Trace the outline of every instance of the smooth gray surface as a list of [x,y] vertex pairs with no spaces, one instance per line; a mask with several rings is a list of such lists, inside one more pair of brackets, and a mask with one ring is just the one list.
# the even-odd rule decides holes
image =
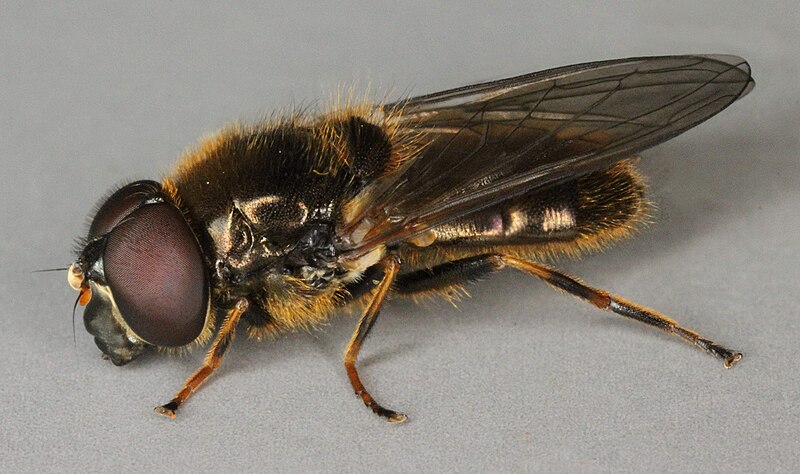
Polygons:
[[[203,470],[502,471],[790,471],[800,469],[800,401],[797,362],[800,262],[799,72],[800,15],[794,1],[757,4],[725,2],[616,3],[609,5],[526,2],[507,7],[419,2],[366,2],[345,7],[242,4],[235,8],[184,3],[10,2],[0,4],[0,118],[2,282],[0,288],[0,471]],[[642,168],[652,181],[651,197],[660,205],[652,225],[638,237],[598,256],[559,265],[589,282],[658,309],[747,354],[738,368],[726,372],[719,361],[649,328],[605,314],[509,270],[469,290],[474,296],[455,309],[443,302],[418,307],[399,300],[387,308],[363,350],[362,377],[379,400],[410,415],[407,424],[392,427],[376,419],[352,394],[339,358],[356,320],[339,317],[321,332],[291,335],[260,345],[240,337],[218,375],[189,402],[176,422],[157,417],[150,409],[167,400],[202,359],[202,350],[182,358],[154,354],[121,369],[105,362],[77,319],[77,347],[73,347],[70,310],[74,297],[62,274],[32,274],[29,270],[70,264],[72,237],[85,231],[84,220],[95,202],[112,185],[131,178],[156,177],[167,171],[182,150],[229,121],[256,118],[274,109],[329,96],[339,84],[371,83],[373,90],[416,94],[583,61],[668,53],[733,53],[749,59],[758,85],[752,94],[708,123],[643,155]]]

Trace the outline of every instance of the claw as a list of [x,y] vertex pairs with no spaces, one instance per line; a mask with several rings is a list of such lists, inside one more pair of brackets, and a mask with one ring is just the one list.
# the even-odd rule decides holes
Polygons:
[[174,419],[176,418],[176,412],[178,405],[174,402],[170,402],[170,403],[157,407],[153,410],[158,414]]
[[743,354],[736,352],[738,353],[734,353],[730,356],[724,359],[724,366],[727,370],[731,368],[743,358]]
[[397,424],[405,422],[407,420],[407,416],[405,414],[399,413],[394,412],[394,413],[386,417],[386,421],[389,423],[397,423]]

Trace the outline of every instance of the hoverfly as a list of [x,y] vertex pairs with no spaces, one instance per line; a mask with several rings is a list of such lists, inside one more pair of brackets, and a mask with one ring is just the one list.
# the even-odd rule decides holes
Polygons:
[[299,113],[249,126],[232,126],[201,142],[161,181],[136,181],[114,191],[98,209],[67,277],[85,306],[84,324],[103,354],[117,365],[124,365],[150,348],[176,348],[213,341],[203,364],[157,412],[170,417],[219,365],[240,326],[255,339],[318,325],[342,308],[360,308],[361,317],[344,354],[344,367],[355,392],[372,411],[392,423],[407,417],[376,402],[361,382],[356,366],[359,351],[387,297],[437,294],[452,298],[466,283],[506,267],[517,269],[603,309],[657,327],[721,359],[729,369],[743,354],[725,348],[661,314],[585,284],[541,262],[553,256],[572,256],[597,251],[629,235],[648,215],[643,182],[634,167],[633,155],[698,125],[749,92],[754,85],[747,62],[736,56],[690,55],[623,59],[575,65],[431,94],[387,104],[354,104],[313,115]]

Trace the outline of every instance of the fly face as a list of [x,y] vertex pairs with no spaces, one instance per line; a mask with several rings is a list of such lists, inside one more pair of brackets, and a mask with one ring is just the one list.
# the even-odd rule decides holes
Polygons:
[[151,181],[139,181],[125,186],[114,193],[103,203],[92,221],[85,245],[69,270],[68,279],[71,286],[80,292],[79,301],[82,305],[88,304],[83,320],[99,348],[115,365],[124,365],[142,353],[148,346],[181,347],[201,337],[208,320],[208,280],[199,245],[182,212],[174,205],[158,183]]

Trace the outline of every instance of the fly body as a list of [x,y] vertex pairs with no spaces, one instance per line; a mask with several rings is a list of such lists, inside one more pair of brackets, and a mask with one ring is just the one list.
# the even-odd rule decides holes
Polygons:
[[570,66],[383,104],[355,104],[314,115],[297,113],[281,119],[226,128],[192,149],[162,181],[137,181],[114,191],[98,209],[67,277],[85,310],[84,322],[99,348],[114,364],[124,365],[151,348],[178,348],[212,341],[204,362],[169,402],[155,409],[170,418],[216,368],[240,328],[259,339],[282,332],[314,327],[342,308],[358,308],[362,315],[344,354],[344,367],[355,392],[374,413],[393,423],[406,417],[377,403],[360,381],[355,361],[387,297],[439,295],[449,299],[461,293],[464,284],[509,266],[606,310],[659,328],[719,358],[730,368],[743,357],[661,314],[585,284],[543,263],[559,256],[577,256],[599,250],[630,235],[648,216],[644,180],[635,168],[635,154],[686,131],[727,107],[754,87],[748,64],[739,57],[690,55],[623,59]]

